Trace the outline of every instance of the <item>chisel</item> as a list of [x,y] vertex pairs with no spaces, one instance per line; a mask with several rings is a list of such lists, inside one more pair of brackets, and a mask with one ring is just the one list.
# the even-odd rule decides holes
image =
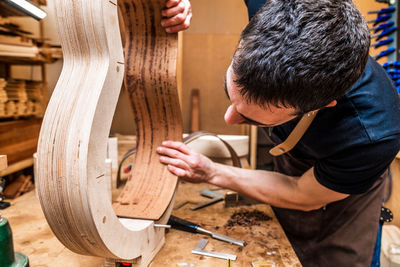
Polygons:
[[377,60],[385,56],[387,56],[394,52],[395,50],[395,48],[387,48],[389,49],[385,50],[380,53],[371,57],[376,60]]
[[199,225],[185,220],[172,215],[171,214],[168,224],[172,226],[172,228],[181,230],[194,233],[200,233],[209,235],[213,238],[216,239],[230,243],[241,246],[244,246],[244,241],[239,240],[220,234],[212,232],[200,227]]
[[374,31],[376,33],[390,27],[394,26],[394,22],[392,21],[390,21],[388,22],[372,28],[369,28],[369,31]]
[[400,70],[399,69],[396,69],[392,70],[386,70],[389,75],[400,75]]
[[392,27],[385,29],[380,33],[372,35],[371,38],[375,38],[377,37],[376,41],[378,41],[384,37],[389,35],[397,30],[397,28],[395,27]]
[[366,22],[369,23],[375,23],[373,24],[374,26],[382,22],[386,22],[387,21],[391,18],[391,14],[384,14],[386,15],[379,16],[374,20],[370,20]]
[[387,45],[393,42],[394,40],[394,39],[390,37],[390,38],[385,39],[378,42],[376,42],[370,45],[372,47],[378,48],[384,45]]
[[383,64],[382,67],[386,69],[392,68],[399,69],[400,67],[400,61],[391,61],[393,62],[388,62]]
[[392,13],[397,9],[394,7],[387,7],[389,8],[385,8],[378,10],[372,11],[368,11],[368,14],[377,14],[379,15]]
[[394,0],[375,0],[376,2],[385,3],[392,5],[393,5],[397,2]]

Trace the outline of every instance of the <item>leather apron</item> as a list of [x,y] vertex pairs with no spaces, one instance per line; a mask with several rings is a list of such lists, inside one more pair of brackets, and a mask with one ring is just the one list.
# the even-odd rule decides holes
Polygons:
[[[331,203],[320,209],[307,212],[295,210],[272,207],[296,253],[304,267],[318,266],[325,267],[364,267],[371,266],[371,263],[378,231],[380,212],[383,201],[387,172],[384,173],[368,191],[362,194],[352,195],[342,200]],[[313,166],[314,162],[295,158],[288,152],[279,156],[273,157],[274,170],[290,176],[299,177]],[[272,143],[278,144],[282,142],[273,132],[268,137]]]

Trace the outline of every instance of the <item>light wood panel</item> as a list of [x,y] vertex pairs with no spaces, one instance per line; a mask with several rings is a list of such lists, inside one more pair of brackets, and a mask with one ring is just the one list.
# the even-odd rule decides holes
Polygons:
[[113,206],[119,216],[136,218],[159,219],[169,205],[175,190],[177,178],[168,171],[167,167],[159,162],[159,156],[155,149],[165,140],[182,140],[181,116],[177,91],[176,72],[177,44],[177,34],[168,34],[161,26],[161,11],[164,7],[165,2],[160,0],[144,1],[123,0],[119,4],[125,27],[125,86],[129,95],[135,117],[137,128],[137,151],[136,158],[131,175],[123,191]]
[[[154,220],[145,220],[119,219],[112,208],[110,194],[110,172],[106,165],[107,140],[120,89],[124,71],[124,61],[118,23],[116,2],[105,0],[57,0],[55,3],[59,34],[64,56],[64,64],[62,72],[47,109],[39,139],[37,158],[37,181],[38,193],[45,216],[55,235],[66,247],[77,253],[109,258],[131,260],[137,266],[146,266],[164,243],[164,229],[154,228]],[[157,219],[159,223],[166,223],[171,211],[176,184],[176,177],[168,176],[166,168],[156,161],[154,149],[161,141],[178,133],[180,128],[179,109],[174,101],[169,102],[168,98],[176,96],[174,80],[175,48],[176,35],[162,35],[161,47],[155,37],[161,33],[159,22],[163,0],[128,0],[119,2],[125,8],[129,23],[138,27],[127,31],[127,84],[137,119],[138,127],[141,132],[138,149],[138,155],[143,155],[136,165],[144,179],[134,184],[129,184],[127,190],[134,194],[122,196],[122,203],[135,203],[133,212],[135,217],[142,218],[146,216]],[[157,73],[166,74],[165,78]],[[132,208],[127,215],[131,216]]]

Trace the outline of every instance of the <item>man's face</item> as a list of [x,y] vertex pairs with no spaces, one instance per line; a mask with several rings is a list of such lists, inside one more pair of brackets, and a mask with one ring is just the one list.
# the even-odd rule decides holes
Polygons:
[[226,73],[225,90],[227,95],[231,102],[231,103],[226,112],[224,118],[226,123],[231,125],[234,124],[248,124],[257,125],[263,127],[270,127],[282,124],[291,120],[297,117],[295,108],[280,108],[270,105],[263,107],[257,104],[249,103],[241,96],[239,89],[234,82],[235,78],[236,78],[230,65]]

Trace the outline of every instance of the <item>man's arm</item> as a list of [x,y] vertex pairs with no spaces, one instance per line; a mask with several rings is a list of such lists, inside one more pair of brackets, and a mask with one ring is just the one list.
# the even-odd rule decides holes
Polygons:
[[314,176],[313,167],[300,177],[293,177],[270,171],[254,170],[242,169],[216,163],[204,156],[193,151],[181,142],[166,141],[157,150],[161,155],[160,160],[162,163],[167,164],[170,171],[188,181],[198,183],[205,182],[232,190],[277,207],[308,211],[320,208],[329,203],[344,199],[349,195],[336,192],[321,185]]

